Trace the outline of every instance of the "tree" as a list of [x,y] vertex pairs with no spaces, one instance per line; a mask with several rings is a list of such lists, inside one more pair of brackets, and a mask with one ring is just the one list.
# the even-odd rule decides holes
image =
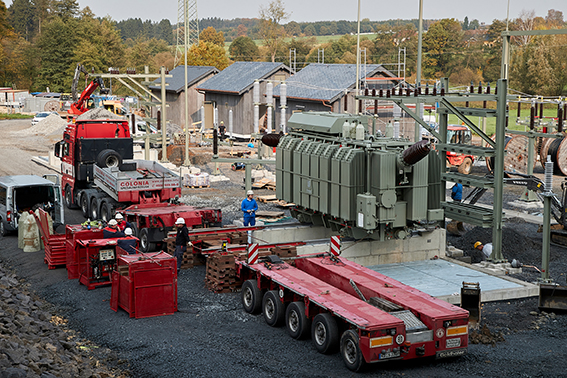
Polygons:
[[220,70],[222,70],[230,65],[230,61],[226,55],[224,48],[218,45],[208,42],[200,41],[198,45],[193,45],[189,48],[187,60],[189,66],[214,66]]
[[304,28],[304,34],[307,36],[314,36],[316,33],[316,31],[313,25],[311,23]]
[[462,26],[462,30],[469,30],[469,21],[468,16],[465,16]]
[[424,72],[426,76],[433,77],[437,75],[451,75],[451,68],[459,64],[458,59],[461,55],[457,55],[462,44],[463,35],[460,23],[454,19],[443,19],[431,25],[424,37],[423,41],[424,55]]
[[53,0],[53,11],[54,15],[61,17],[63,19],[73,18],[76,17],[79,11],[79,5],[77,0]]
[[549,26],[554,27],[560,27],[564,25],[563,12],[554,9],[550,9],[545,19]]
[[252,61],[256,60],[259,56],[259,50],[257,46],[250,37],[238,37],[230,44],[229,51],[231,59],[235,61]]
[[285,10],[282,0],[272,0],[267,8],[261,5],[259,13],[260,19],[260,34],[265,46],[271,56],[271,61],[275,63],[275,57],[277,53],[279,45],[286,35],[284,27],[280,23],[288,18],[289,14]]
[[212,26],[209,26],[202,31],[199,36],[199,40],[201,41],[208,42],[215,44],[219,46],[224,47],[225,42],[224,33],[221,31],[217,32]]
[[34,8],[35,23],[37,27],[37,33],[41,35],[42,29],[42,24],[48,21],[50,14],[50,9],[51,0],[32,0]]
[[57,17],[44,26],[44,30],[37,43],[41,66],[36,86],[44,91],[48,86],[51,91],[62,92],[68,92],[70,89],[73,70],[76,63],[74,60],[74,49],[77,43],[76,31],[77,29],[77,21],[70,19],[64,22],[61,18]]
[[299,36],[301,33],[301,27],[298,22],[292,21],[285,25],[285,29],[288,35],[293,36]]
[[0,41],[9,36],[12,34],[12,28],[9,23],[8,20],[8,12],[6,6],[4,2],[0,0]]
[[27,41],[31,41],[35,33],[34,15],[35,11],[34,7],[30,0],[14,0],[9,9],[9,15],[10,23],[15,31]]
[[[528,11],[526,10],[522,10],[519,17],[513,21],[518,30],[523,31],[529,31],[534,30],[535,22],[535,10]],[[534,36],[522,35],[524,36],[518,36],[515,39],[518,45],[523,46],[528,45]]]
[[174,39],[173,29],[171,24],[169,20],[167,19],[162,19],[156,26],[155,38],[163,40],[166,42],[170,45],[171,45],[175,42]]
[[243,24],[239,24],[237,28],[237,36],[240,37],[247,36],[248,28]]

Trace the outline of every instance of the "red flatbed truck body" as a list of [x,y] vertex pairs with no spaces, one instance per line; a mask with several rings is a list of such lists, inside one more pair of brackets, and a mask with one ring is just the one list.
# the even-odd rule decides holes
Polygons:
[[[278,291],[282,307],[297,301],[305,303],[305,317],[312,320],[317,314],[328,313],[336,320],[343,335],[340,345],[345,364],[352,370],[358,371],[360,365],[347,362],[347,346],[343,354],[343,339],[347,331],[356,334],[356,348],[366,364],[385,360],[410,359],[434,356],[438,358],[459,356],[467,353],[468,341],[468,311],[439,300],[390,278],[342,258],[333,259],[319,255],[304,255],[294,261],[295,266],[285,263],[259,263],[250,265],[243,261],[237,261],[237,273],[242,280],[255,280],[260,290]],[[351,283],[351,279],[368,302],[361,300]],[[288,319],[286,313],[286,325],[289,331]]]

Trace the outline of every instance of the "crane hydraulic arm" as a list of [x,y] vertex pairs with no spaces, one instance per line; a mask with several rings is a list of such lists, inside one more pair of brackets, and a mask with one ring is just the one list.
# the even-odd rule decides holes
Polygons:
[[77,67],[76,67],[72,85],[72,95],[74,103],[73,103],[68,111],[69,114],[78,115],[85,113],[88,109],[88,100],[95,90],[100,87],[102,93],[107,93],[108,91],[104,86],[103,78],[97,78],[93,79],[89,85],[85,89],[77,100],[77,87],[79,78],[81,72],[86,74],[88,77],[88,73],[81,64],[77,64]]

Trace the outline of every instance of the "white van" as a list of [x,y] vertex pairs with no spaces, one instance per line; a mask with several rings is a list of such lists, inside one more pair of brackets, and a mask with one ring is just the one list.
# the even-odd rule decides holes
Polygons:
[[42,208],[51,215],[54,227],[64,223],[64,211],[61,200],[62,200],[61,189],[58,175],[46,175],[42,177],[31,175],[18,175],[14,176],[0,176],[0,234],[3,236],[9,233],[17,230],[19,217],[22,212]]

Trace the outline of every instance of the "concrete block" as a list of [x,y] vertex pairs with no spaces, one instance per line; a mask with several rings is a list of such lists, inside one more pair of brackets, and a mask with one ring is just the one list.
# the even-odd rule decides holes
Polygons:
[[446,250],[446,256],[449,257],[455,258],[464,256],[464,251],[453,246],[448,246]]

